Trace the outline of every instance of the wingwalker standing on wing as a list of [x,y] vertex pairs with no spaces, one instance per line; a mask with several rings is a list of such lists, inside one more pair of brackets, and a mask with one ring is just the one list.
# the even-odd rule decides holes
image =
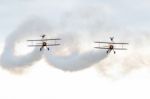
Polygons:
[[[107,49],[106,53],[107,52],[108,55],[113,49],[115,55],[116,51],[114,50],[128,50],[125,48],[123,48],[123,45],[127,45],[129,43],[115,43],[114,41],[114,37],[110,37],[111,42],[96,42],[94,43],[99,43],[99,47],[95,47],[95,48],[100,49]],[[122,45],[122,47],[118,47],[118,48],[113,45]],[[101,46],[101,44],[106,44],[106,46]]]
[[[57,44],[56,41],[61,40],[60,38],[52,39],[48,39],[44,38],[47,36],[45,34],[41,36],[42,38],[43,39],[32,40],[28,40],[26,41],[32,42],[36,42],[36,44],[28,45],[30,47],[40,47],[40,51],[44,50],[42,49],[46,47],[48,51],[49,50],[50,50],[48,46],[57,46],[61,44]],[[55,41],[54,44],[50,44],[46,43],[49,41]]]

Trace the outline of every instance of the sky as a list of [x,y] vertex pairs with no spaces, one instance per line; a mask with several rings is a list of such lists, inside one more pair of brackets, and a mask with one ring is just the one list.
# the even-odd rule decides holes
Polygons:
[[[50,98],[55,99],[63,99],[61,98],[70,99],[101,99],[99,98],[108,99],[113,98],[118,99],[122,98],[127,99],[149,99],[149,88],[150,76],[149,72],[150,60],[149,54],[150,47],[148,46],[150,42],[149,38],[150,36],[149,22],[150,12],[150,1],[146,0],[114,0],[116,1],[108,0],[12,0],[14,1],[6,0],[0,0],[0,35],[0,67],[0,98],[5,99],[35,99],[33,98],[39,99],[43,98],[48,99]],[[61,46],[51,48],[50,51],[45,51],[39,52],[39,48],[30,48],[26,46],[30,43],[25,40],[32,39],[40,39],[40,36],[44,33],[50,38],[61,38]],[[115,55],[112,53],[108,56],[105,50],[97,50],[92,47],[98,46],[93,43],[95,41],[109,41],[109,36],[115,36],[114,40],[117,42],[128,42],[127,51],[118,51]]]

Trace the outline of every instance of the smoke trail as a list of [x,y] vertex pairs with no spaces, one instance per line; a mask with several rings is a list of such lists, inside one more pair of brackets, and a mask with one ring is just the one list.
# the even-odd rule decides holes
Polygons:
[[46,54],[47,60],[50,62],[48,63],[55,66],[55,67],[65,71],[75,71],[84,69],[89,67],[92,66],[106,57],[106,53],[104,52],[100,52],[90,51],[82,54],[78,53],[75,53],[77,52],[70,54],[72,55],[64,56],[48,56],[50,55]]
[[[30,18],[32,19],[28,20],[23,24],[15,31],[10,35],[8,37],[6,40],[4,50],[2,54],[0,62],[4,69],[5,68],[10,69],[21,68],[25,66],[29,66],[33,64],[33,62],[35,62],[41,59],[43,52],[39,52],[39,49],[37,48],[35,48],[32,52],[27,54],[28,55],[20,56],[15,55],[15,46],[24,39],[28,37],[30,37],[34,35],[39,35],[44,32],[48,33],[50,30],[48,29],[50,29],[48,24],[43,20],[39,18]],[[23,50],[26,51],[26,49]]]
[[[60,35],[57,33],[52,34],[51,31],[52,31],[48,24],[44,21],[43,20],[34,18],[34,19],[29,20],[22,25],[6,39],[4,51],[2,54],[1,59],[1,64],[3,67],[4,68],[10,69],[21,68],[26,66],[30,66],[35,62],[41,59],[43,52],[41,52],[40,53],[39,48],[35,48],[32,52],[27,54],[28,55],[20,56],[16,56],[15,53],[15,46],[20,42],[24,39],[30,36],[30,37],[35,35],[35,36],[39,35],[38,36],[42,34],[40,33],[45,33],[49,35]],[[103,51],[102,53],[98,52],[94,52],[90,51],[86,53],[81,54],[79,49],[81,45],[77,44],[79,42],[77,38],[79,38],[79,36],[72,33],[68,34],[63,31],[62,32],[61,36],[63,40],[64,38],[63,43],[61,48],[62,50],[68,48],[69,51],[71,55],[67,56],[52,56],[46,52],[47,53],[46,56],[48,63],[54,65],[54,67],[64,70],[74,71],[83,69],[93,65],[94,64],[98,62],[102,59],[105,58],[106,55]],[[59,50],[55,49],[57,50],[55,51],[61,51]],[[77,53],[74,53],[75,52]]]
[[[58,49],[55,49],[56,54],[58,52],[60,56],[56,55],[48,55],[50,54],[45,53],[46,59],[49,64],[55,66],[55,67],[65,71],[75,71],[84,69],[94,65],[95,64],[99,63],[102,60],[107,56],[106,52],[102,51],[96,52],[92,45],[93,45],[93,39],[96,40],[100,40],[98,39],[91,38],[94,37],[99,37],[95,34],[103,34],[102,30],[105,30],[107,26],[110,27],[106,24],[108,20],[108,19],[106,16],[108,13],[105,8],[108,8],[103,6],[97,5],[95,3],[94,7],[93,5],[82,6],[78,6],[77,9],[74,9],[69,12],[68,12],[62,16],[62,20],[61,18],[60,23],[56,29],[63,33],[60,35],[58,35],[62,38],[61,45]],[[95,36],[90,36],[93,34]],[[88,47],[90,46],[91,48]]]
[[[17,43],[21,41],[21,39],[25,38],[31,36],[29,37],[36,35],[36,37],[40,35],[42,33],[46,34],[45,33],[50,36],[55,36],[62,38],[62,43],[61,47],[54,49],[56,51],[61,53],[62,55],[51,56],[51,54],[46,53],[46,56],[48,63],[53,65],[58,68],[63,70],[74,71],[86,68],[95,64],[100,61],[107,56],[105,52],[92,52],[91,50],[87,49],[86,53],[83,53],[81,49],[84,47],[82,47],[83,45],[86,49],[85,42],[85,40],[88,46],[92,44],[90,42],[94,43],[92,38],[91,40],[91,34],[93,33],[97,37],[96,33],[100,33],[101,35],[102,31],[100,30],[105,30],[107,26],[105,23],[107,19],[105,15],[107,13],[106,9],[109,10],[103,6],[99,7],[99,4],[93,4],[95,5],[90,5],[84,6],[80,5],[79,8],[72,9],[70,12],[64,12],[61,16],[60,22],[53,20],[51,26],[51,28],[47,22],[39,18],[35,18],[30,20],[26,22],[17,30],[6,39],[6,41],[4,51],[1,58],[1,64],[6,68],[10,68],[23,67],[31,64],[41,59],[43,53],[39,52],[38,53],[38,49],[34,49],[33,52],[30,53],[24,56],[15,56],[15,52],[14,48]],[[61,50],[67,50],[65,53],[69,53],[69,55],[67,56],[61,56],[65,54],[60,51]],[[80,44],[81,40],[85,43]],[[54,23],[55,21],[59,23],[56,24]],[[92,50],[94,50],[93,47],[95,46],[92,46]]]
[[[30,53],[24,56],[15,56],[14,52],[14,48],[17,43],[23,38],[35,35],[38,36],[43,32],[51,36],[51,35],[63,38],[61,47],[54,49],[54,50],[62,55],[58,56],[59,55],[53,55],[46,53],[46,59],[50,65],[54,65],[54,67],[64,70],[73,71],[80,70],[96,64],[99,70],[103,73],[107,75],[118,75],[122,73],[126,73],[138,68],[149,64],[149,46],[148,48],[149,42],[149,35],[145,34],[145,32],[135,31],[136,30],[130,31],[125,29],[119,26],[115,26],[116,24],[112,22],[109,18],[111,15],[111,11],[107,5],[93,4],[89,3],[89,5],[80,5],[74,6],[79,9],[70,9],[67,13],[62,11],[62,15],[60,15],[60,19],[58,18],[52,18],[51,20],[56,19],[52,23],[52,28],[44,20],[38,19],[33,19],[26,22],[22,26],[6,39],[6,43],[5,46],[4,51],[1,58],[1,63],[4,68],[10,68],[23,67],[31,64],[41,59],[43,53],[39,53],[37,48]],[[120,52],[118,50],[116,55],[110,55],[107,58],[105,52],[97,52],[89,50],[85,53],[81,53],[82,49],[86,44],[89,45],[95,40],[105,40],[111,35],[105,32],[116,32],[119,34],[110,34],[120,39],[117,41],[126,41],[130,43],[129,50]],[[62,56],[64,54],[63,51],[70,55]],[[55,21],[59,22],[54,25]],[[80,42],[84,42],[84,44],[80,44]],[[138,33],[136,34],[132,32]],[[63,50],[62,52],[59,50]],[[60,32],[60,34],[57,33]]]

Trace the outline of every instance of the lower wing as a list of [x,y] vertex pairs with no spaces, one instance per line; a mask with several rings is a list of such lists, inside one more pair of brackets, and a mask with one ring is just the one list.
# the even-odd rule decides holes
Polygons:
[[114,48],[114,50],[127,50],[129,49],[123,48]]
[[61,44],[49,44],[46,46],[59,46]]
[[108,49],[110,48],[99,47],[95,47],[93,48],[102,49]]
[[[129,49],[123,48],[112,48],[115,50],[127,50]],[[95,47],[93,48],[102,49],[111,49],[109,48],[99,47]]]
[[[44,45],[40,45],[36,44],[38,45],[28,45],[28,47],[40,47]],[[49,45],[45,45],[48,46],[59,46],[61,44],[47,44]]]

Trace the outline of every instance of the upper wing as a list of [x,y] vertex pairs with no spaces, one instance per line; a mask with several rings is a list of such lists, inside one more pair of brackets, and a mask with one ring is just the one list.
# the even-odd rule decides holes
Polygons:
[[43,39],[31,40],[26,40],[29,41],[42,41],[55,40],[62,40],[59,38],[55,38],[57,39]]
[[109,44],[113,42],[94,42],[97,43],[105,43]]
[[130,44],[128,43],[110,43],[113,44]]
[[59,38],[55,38],[57,39],[42,39],[45,40],[62,40]]
[[128,43],[120,43],[108,42],[94,42],[97,43],[101,43],[112,44],[130,44]]
[[42,40],[26,40],[29,41],[44,41]]
[[[129,49],[123,48],[114,48],[114,50],[127,50]],[[95,47],[93,48],[102,49],[108,49],[110,48],[100,47]]]

